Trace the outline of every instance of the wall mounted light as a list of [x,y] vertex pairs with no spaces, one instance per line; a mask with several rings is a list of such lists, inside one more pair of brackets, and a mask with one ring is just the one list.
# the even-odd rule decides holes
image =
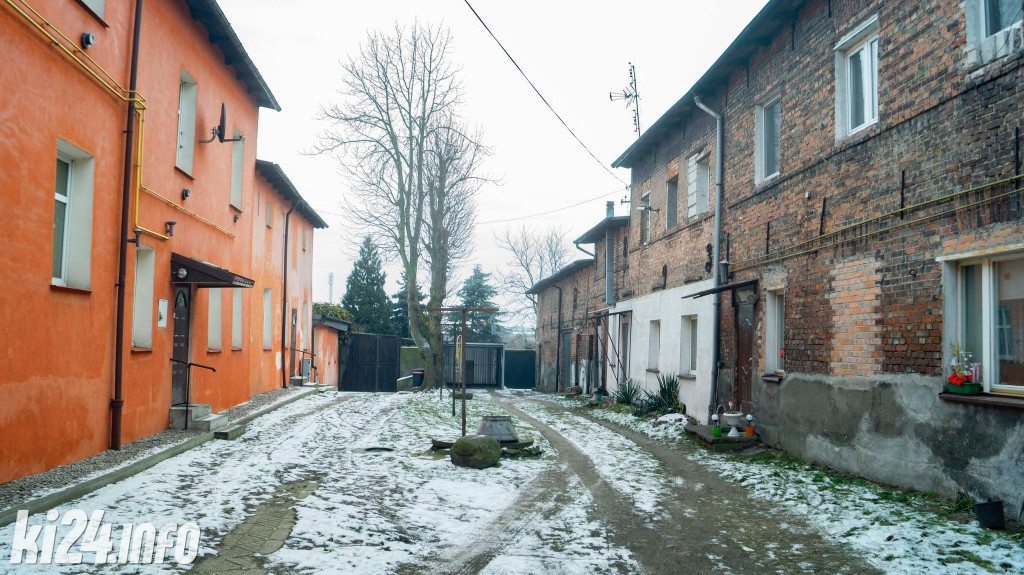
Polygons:
[[165,226],[166,234],[169,236],[173,236],[174,227],[176,223],[175,221],[167,221],[166,223],[165,221]]
[[181,193],[182,201],[183,201],[189,198],[191,194],[191,190],[188,188],[183,188]]
[[176,272],[176,276],[180,279],[184,279],[187,277],[188,273],[187,269],[184,267],[180,267]]
[[234,214],[233,217],[233,221],[236,222],[240,219],[240,215],[238,214]]
[[95,35],[90,33],[83,33],[81,36],[81,44],[84,50],[88,49],[95,44],[96,40]]

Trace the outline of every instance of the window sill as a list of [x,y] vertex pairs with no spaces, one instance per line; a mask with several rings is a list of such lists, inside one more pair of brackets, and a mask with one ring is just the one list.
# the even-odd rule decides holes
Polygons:
[[191,174],[187,172],[179,166],[175,165],[175,170],[182,175],[186,177],[191,181],[195,181],[195,177]]
[[65,292],[81,294],[86,295],[91,295],[91,290],[66,286],[55,284],[50,284],[50,289],[56,291],[61,291]]
[[137,353],[152,353],[154,349],[150,348],[135,347],[134,346],[130,348],[130,353],[134,354]]
[[677,375],[677,379],[688,380],[692,380],[690,381],[696,380],[696,374],[689,373],[687,374],[681,374]]
[[655,368],[649,368],[645,370],[648,373],[653,373],[657,374],[660,373],[660,370]]
[[217,354],[222,353],[222,350],[220,349],[207,349],[206,352],[208,354]]
[[238,351],[242,351],[242,348],[240,347],[233,347],[232,346],[231,351],[235,352]]
[[773,383],[781,383],[784,376],[784,374],[772,373],[762,374],[761,379],[766,382]]
[[985,405],[1014,408],[1019,409],[1024,409],[1024,397],[987,393],[983,393],[975,395],[967,395],[944,392],[940,392],[939,397],[944,401],[955,403],[964,403],[980,405]]
[[95,12],[82,0],[75,0],[77,4],[81,6],[87,13],[98,21],[105,28],[109,28],[109,24],[106,23],[103,18]]
[[229,208],[230,210],[239,214],[244,214],[244,210],[240,207],[229,203]]
[[264,346],[263,351],[273,351],[273,348],[269,347],[265,347]]

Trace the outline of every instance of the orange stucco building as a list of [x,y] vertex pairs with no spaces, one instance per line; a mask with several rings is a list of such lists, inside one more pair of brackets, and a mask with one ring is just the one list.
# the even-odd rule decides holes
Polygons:
[[[11,215],[0,228],[0,435],[0,483],[42,471],[167,429],[173,402],[208,403],[215,413],[286,384],[303,352],[310,348],[313,229],[326,227],[276,164],[256,160],[259,108],[281,109],[214,0],[5,0],[0,3],[0,45],[10,57],[0,69],[0,175],[0,202]],[[186,385],[185,362],[214,367],[216,372],[194,367]],[[123,302],[123,321],[117,322],[119,302]]]

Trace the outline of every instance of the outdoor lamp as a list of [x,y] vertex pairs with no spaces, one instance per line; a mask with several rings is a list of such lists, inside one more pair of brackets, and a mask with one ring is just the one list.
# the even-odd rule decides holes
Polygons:
[[174,228],[174,227],[176,223],[175,221],[166,221],[165,224],[165,230],[168,236],[173,236]]

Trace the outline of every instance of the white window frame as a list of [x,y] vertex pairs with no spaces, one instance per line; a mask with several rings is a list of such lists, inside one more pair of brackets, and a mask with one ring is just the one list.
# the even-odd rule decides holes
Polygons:
[[105,0],[82,0],[85,5],[97,16],[101,19],[104,19],[105,15]]
[[1024,396],[1024,389],[1020,386],[1003,386],[994,384],[992,375],[998,371],[996,367],[1001,358],[999,352],[999,311],[997,291],[996,263],[1024,259],[1024,251],[1008,251],[986,257],[956,257],[940,258],[944,263],[944,292],[950,294],[944,305],[945,327],[943,341],[943,377],[947,376],[952,358],[952,347],[955,342],[964,342],[966,338],[967,317],[961,300],[965,292],[963,270],[966,266],[977,265],[981,272],[982,316],[981,320],[982,350],[969,350],[982,366],[982,387],[985,392],[997,394]]
[[[58,276],[51,273],[53,285],[65,286],[68,273],[68,238],[70,230],[72,188],[74,177],[74,160],[66,154],[58,152],[56,160],[67,165],[67,179],[63,191],[58,189],[55,181],[54,192],[55,203],[60,203],[64,205],[64,213],[62,235],[60,270]],[[54,220],[54,234],[56,234],[56,224]],[[57,256],[53,254],[51,259],[56,260]]]
[[985,38],[991,37],[1004,31],[1013,28],[1015,24],[1021,21],[1019,18],[1008,26],[1005,27],[998,30],[990,30],[988,26],[989,19],[990,1],[992,0],[978,0],[980,4],[979,12],[981,16],[980,21],[980,37],[984,39]]
[[191,176],[193,169],[196,135],[198,88],[197,83],[189,73],[182,68],[180,76],[178,119],[178,131],[175,166]]
[[263,350],[272,350],[273,338],[273,307],[272,288],[265,286],[263,296]]
[[89,154],[62,140],[58,140],[55,158],[69,164],[68,187],[62,201],[54,186],[54,201],[66,203],[64,235],[60,278],[52,275],[53,253],[50,261],[52,285],[89,291],[91,283],[91,259],[95,158]]
[[656,371],[659,370],[661,341],[660,332],[661,323],[660,320],[650,320],[649,325],[648,350],[648,358],[647,369]]
[[[870,127],[878,122],[880,104],[878,84],[879,50],[878,16],[874,15],[866,20],[840,39],[834,49],[835,59],[835,124],[837,141],[845,138]],[[853,114],[851,92],[854,88],[850,80],[850,59],[863,50],[867,54],[872,54],[872,45],[874,45],[873,62],[866,63],[860,89],[866,106],[864,122],[855,126],[852,122]]]
[[699,344],[699,338],[694,337],[696,328],[698,329],[699,323],[698,316],[694,315],[685,315],[681,317],[679,374],[693,377],[697,377],[698,363],[697,348]]
[[705,153],[699,153],[691,156],[687,159],[687,217],[691,218],[707,212],[710,208],[709,198],[711,183],[711,168],[709,155]]
[[152,349],[152,338],[154,303],[155,257],[155,249],[145,246],[139,246],[136,250],[136,259],[132,319],[132,347],[142,349]]
[[771,374],[785,374],[785,358],[779,358],[779,352],[784,350],[785,343],[784,339],[785,327],[785,288],[775,288],[766,290],[767,299],[766,314],[765,348],[766,352],[765,361],[766,373]]
[[648,190],[641,195],[640,206],[641,230],[641,244],[646,245],[650,243],[651,237],[651,220],[650,197],[650,191]]
[[[773,94],[762,103],[756,106],[756,123],[755,130],[756,134],[755,157],[755,183],[760,184],[780,175],[781,171],[781,95]],[[768,153],[765,111],[777,105],[779,109],[778,120],[778,139],[775,143],[775,150],[778,155],[774,172],[767,173]]]
[[242,332],[243,326],[243,299],[242,288],[236,287],[232,289],[232,350],[241,350],[243,345],[243,336]]
[[236,141],[232,142],[232,168],[230,198],[229,204],[241,212],[242,208],[242,193],[244,166],[244,142],[243,135],[235,128],[233,137]]
[[208,351],[222,351],[222,288],[208,288],[208,334],[207,347]]

